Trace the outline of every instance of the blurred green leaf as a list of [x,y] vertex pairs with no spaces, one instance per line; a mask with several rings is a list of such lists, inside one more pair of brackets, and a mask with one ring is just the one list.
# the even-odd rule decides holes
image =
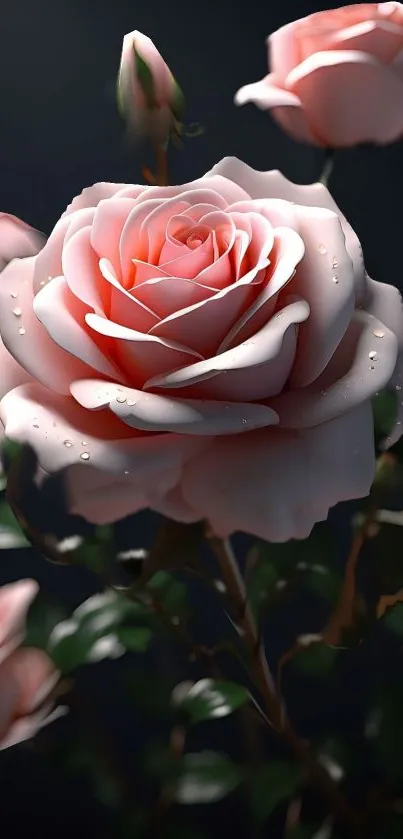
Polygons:
[[299,670],[312,676],[328,677],[334,673],[334,666],[340,651],[337,647],[330,646],[320,641],[313,641],[313,642],[301,647],[293,659]]
[[249,791],[249,801],[253,817],[259,824],[264,824],[278,805],[292,798],[301,787],[304,779],[301,768],[288,760],[275,760],[264,766],[251,776]]
[[249,693],[245,687],[234,682],[209,679],[203,679],[195,683],[184,682],[177,685],[173,692],[172,699],[176,708],[185,713],[189,723],[193,724],[209,720],[221,718],[229,715],[245,704],[249,698]]
[[233,763],[227,755],[207,750],[196,753],[189,753],[185,755],[181,764],[181,771],[174,787],[174,799],[181,804],[204,804],[217,802],[235,790],[243,779],[244,774],[242,768]]
[[267,605],[283,591],[294,592],[304,589],[332,604],[337,601],[342,585],[342,576],[338,567],[338,557],[334,542],[334,535],[328,523],[319,523],[306,540],[291,540],[285,543],[258,543],[249,554],[247,566],[247,584],[248,598],[255,615],[259,618]]
[[385,626],[394,633],[400,636],[403,636],[403,603],[397,603],[394,607],[387,611],[384,617],[383,621]]
[[157,571],[149,581],[147,587],[151,595],[162,607],[164,611],[172,617],[182,617],[187,616],[188,612],[187,593],[186,585],[177,579],[173,574],[163,571]]
[[119,641],[127,651],[142,653],[142,652],[146,652],[150,643],[153,634],[151,629],[147,627],[129,627],[122,627],[117,630],[117,636]]
[[5,499],[0,499],[0,550],[5,549],[25,548],[30,546],[30,545],[8,503]]
[[129,619],[140,620],[147,619],[148,611],[144,605],[129,600],[119,593],[109,590],[92,596],[77,608],[71,617],[55,626],[49,638],[48,650],[57,667],[65,674],[86,663],[99,661],[108,658],[119,658],[127,649],[138,652],[145,652],[152,636],[149,626],[121,626]]
[[398,400],[397,393],[393,390],[381,390],[373,399],[372,403],[375,437],[376,441],[379,442],[389,435],[393,429],[398,416]]
[[402,715],[403,701],[403,681],[393,677],[393,683],[385,681],[377,691],[368,714],[365,731],[368,742],[377,758],[386,778],[400,786],[403,781],[403,764],[402,760],[403,748],[403,719]]
[[49,638],[51,633],[56,625],[66,619],[67,615],[67,611],[65,606],[51,598],[41,590],[40,590],[30,607],[27,615],[26,630],[23,645],[28,647],[32,646],[44,650],[48,650]]

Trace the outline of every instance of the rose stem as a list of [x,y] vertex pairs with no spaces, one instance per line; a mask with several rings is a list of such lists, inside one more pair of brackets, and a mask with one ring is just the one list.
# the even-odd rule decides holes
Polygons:
[[286,743],[300,763],[305,767],[312,782],[323,794],[343,821],[356,829],[360,829],[361,821],[329,774],[317,761],[308,744],[300,739],[292,727],[282,700],[277,693],[273,677],[268,665],[263,644],[260,639],[257,627],[247,600],[245,585],[236,559],[229,541],[218,538],[208,530],[206,536],[210,546],[220,566],[229,599],[238,625],[241,630],[245,646],[249,652],[251,663],[251,675],[264,700],[268,717],[276,732]]

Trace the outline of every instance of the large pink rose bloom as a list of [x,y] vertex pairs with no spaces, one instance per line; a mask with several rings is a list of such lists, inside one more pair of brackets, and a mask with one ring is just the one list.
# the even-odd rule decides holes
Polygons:
[[316,13],[283,26],[268,38],[269,63],[270,73],[262,80],[242,87],[236,94],[235,103],[241,105],[252,100],[261,109],[269,109],[281,127],[295,139],[323,146],[340,147],[366,142],[385,144],[399,139],[403,134],[403,4],[396,2],[364,3]]
[[0,415],[8,437],[35,448],[43,474],[66,470],[70,509],[94,522],[109,522],[148,507],[185,522],[208,518],[217,534],[225,536],[238,529],[275,542],[308,535],[315,522],[326,518],[331,505],[368,494],[375,469],[371,397],[397,375],[395,367],[403,329],[400,294],[393,287],[377,283],[366,276],[359,241],[322,184],[294,185],[277,171],[257,172],[235,158],[226,158],[199,180],[180,186],[156,187],[101,183],[89,188],[73,201],[36,257],[13,259],[0,275],[1,394]]
[[0,587],[0,751],[30,738],[44,725],[59,715],[59,711],[52,711],[53,704],[49,697],[59,677],[50,659],[44,651],[32,648],[23,648],[19,646],[25,635],[25,624],[27,611],[38,590],[38,585],[34,580],[26,579]]

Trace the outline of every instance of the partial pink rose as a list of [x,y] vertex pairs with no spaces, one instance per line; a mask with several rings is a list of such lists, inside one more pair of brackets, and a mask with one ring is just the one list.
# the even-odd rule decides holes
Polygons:
[[[179,186],[157,187],[100,183],[83,191],[66,210],[38,256],[11,261],[0,276],[0,334],[3,340],[0,365],[6,386],[0,394],[0,417],[9,438],[30,445],[37,454],[42,477],[61,471],[65,472],[70,510],[98,523],[110,522],[148,507],[181,521],[208,519],[219,536],[239,530],[273,541],[305,537],[337,502],[367,495],[375,472],[371,398],[392,380],[399,368],[403,343],[403,319],[399,291],[367,277],[358,239],[323,184],[296,185],[276,171],[258,172],[235,158],[225,158],[201,179]],[[12,389],[8,369],[18,363],[20,372]]]
[[58,714],[49,698],[59,676],[47,654],[41,650],[19,647],[25,636],[25,626],[27,611],[38,590],[38,584],[33,580],[27,579],[0,587],[0,750],[32,737],[36,731]]
[[400,139],[403,134],[403,4],[396,2],[364,3],[316,13],[283,26],[268,38],[269,74],[259,81],[242,87],[236,94],[235,103],[240,105],[253,101],[260,109],[270,110],[281,127],[296,140],[326,147],[342,147],[364,143],[387,144]]
[[169,68],[150,38],[136,30],[124,36],[118,80],[118,104],[123,116],[127,120],[130,132],[135,139],[148,139],[154,144],[162,144],[166,142],[173,127],[175,118],[179,118],[183,105],[183,97],[178,85]]

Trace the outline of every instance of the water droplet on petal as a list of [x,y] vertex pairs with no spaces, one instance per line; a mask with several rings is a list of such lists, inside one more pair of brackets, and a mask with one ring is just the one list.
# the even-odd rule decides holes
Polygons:
[[373,335],[378,338],[383,338],[385,334],[384,330],[376,329],[374,330],[373,331]]
[[132,398],[128,398],[127,401],[127,405],[130,406],[135,406],[137,403],[139,401]]
[[396,391],[399,391],[403,388],[399,385],[396,385],[395,388]]
[[248,423],[248,419],[244,418],[242,420],[242,424],[245,425],[249,424]]
[[21,335],[25,335],[26,333],[26,329],[24,327],[20,327],[19,330],[19,334]]
[[334,284],[338,284],[339,280],[338,275],[333,275],[332,278],[332,280]]
[[16,307],[12,310],[13,312],[13,314],[17,317],[21,317],[22,313],[22,309],[20,307]]
[[63,444],[64,444],[65,447],[69,448],[73,446],[74,445],[72,441],[68,439],[66,439]]
[[40,426],[38,425],[40,424],[34,423],[33,426],[33,428],[39,429]]
[[17,299],[18,297],[18,293],[16,292],[11,292],[11,294],[10,295],[12,299]]
[[332,264],[332,268],[334,269],[338,267],[338,261],[336,257],[333,257]]
[[375,368],[375,366],[374,365],[370,365],[370,368],[368,369],[374,370]]
[[88,452],[84,452],[80,454],[80,459],[82,459],[84,461],[89,461],[90,459],[90,455]]
[[369,354],[369,358],[374,361],[376,361],[378,360],[378,356],[376,351],[370,351]]
[[82,446],[84,447],[89,445],[88,441],[83,440],[81,443]]
[[126,396],[124,395],[119,395],[116,397],[116,401],[119,403],[123,403],[122,404],[126,402]]
[[129,473],[130,475],[129,470],[125,470],[124,473],[125,475],[129,475]]
[[318,251],[322,254],[326,254],[327,252],[327,250],[324,244],[322,243],[318,245]]

